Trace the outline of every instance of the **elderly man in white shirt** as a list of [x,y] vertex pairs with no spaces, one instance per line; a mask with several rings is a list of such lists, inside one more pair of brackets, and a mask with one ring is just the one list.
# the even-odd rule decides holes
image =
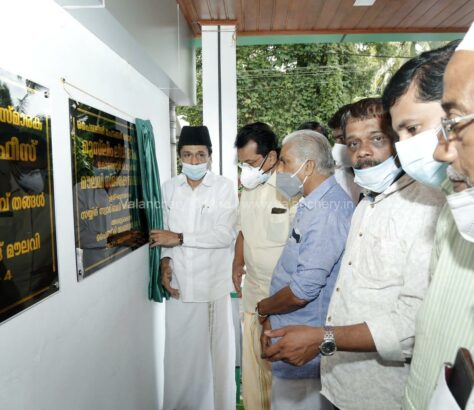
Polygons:
[[173,297],[166,303],[164,410],[232,410],[236,406],[234,373],[235,365],[235,338],[232,317],[230,295],[232,288],[231,274],[238,205],[237,194],[230,180],[212,173],[209,169],[211,150],[211,142],[207,127],[183,127],[178,146],[182,167],[182,173],[163,184],[163,200],[164,230],[153,230],[150,234],[152,246],[163,245],[161,265],[164,286]]
[[404,173],[394,157],[394,136],[388,128],[380,99],[365,99],[353,104],[343,118],[345,137],[355,174],[355,181],[366,190],[367,195],[357,207],[353,217],[345,252],[326,318],[326,328],[290,327],[270,332],[269,336],[281,336],[280,341],[266,350],[273,360],[286,360],[295,364],[302,364],[321,352],[321,365],[322,393],[339,409],[381,410],[400,408],[414,342],[416,313],[421,304],[429,283],[429,264],[436,221],[444,200],[441,192],[420,184]]

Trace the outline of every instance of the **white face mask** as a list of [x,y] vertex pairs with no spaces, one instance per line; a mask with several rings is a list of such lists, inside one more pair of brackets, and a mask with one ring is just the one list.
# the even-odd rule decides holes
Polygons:
[[457,227],[462,237],[467,241],[474,243],[474,186],[461,192],[447,196],[447,200]]
[[253,189],[259,185],[267,182],[270,177],[270,173],[265,173],[261,168],[266,160],[266,156],[260,167],[253,167],[245,163],[240,165],[242,172],[241,170],[240,180],[243,186],[247,189]]
[[397,142],[395,145],[403,170],[414,179],[423,184],[434,187],[439,187],[446,178],[446,171],[448,164],[436,161],[433,157],[434,152],[438,143],[437,135],[439,131],[439,129],[431,129],[420,133],[411,138]]
[[373,167],[362,169],[354,169],[355,177],[354,182],[363,188],[370,190],[371,192],[380,193],[384,192],[394,181],[402,171],[402,168],[396,165],[394,157],[393,155],[379,165]]
[[336,166],[336,167],[343,168],[348,168],[352,167],[352,166],[347,146],[343,144],[335,143],[332,149],[332,153]]

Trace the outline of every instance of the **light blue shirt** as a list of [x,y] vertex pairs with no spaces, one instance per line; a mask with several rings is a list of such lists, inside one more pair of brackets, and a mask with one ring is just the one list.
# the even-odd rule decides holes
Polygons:
[[[273,273],[271,284],[270,296],[288,286],[297,298],[310,302],[300,309],[290,313],[270,316],[272,329],[293,325],[324,326],[329,303],[338,274],[354,208],[354,203],[332,176],[325,181],[300,202],[294,219],[288,240]],[[272,366],[274,375],[281,378],[297,379],[310,378],[319,378],[319,368],[320,360],[319,356],[303,366],[298,367],[282,362],[275,362]]]

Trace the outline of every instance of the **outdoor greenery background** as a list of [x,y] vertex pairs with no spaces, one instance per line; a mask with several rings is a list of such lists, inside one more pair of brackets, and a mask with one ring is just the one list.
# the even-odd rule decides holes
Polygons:
[[[273,45],[241,46],[237,47],[237,73],[238,127],[257,121],[262,121],[271,125],[280,139],[297,128],[303,122],[313,120],[325,124],[336,110],[341,106],[365,97],[380,96],[391,75],[408,59],[423,51],[441,46],[445,42],[405,42],[401,43],[352,43]],[[192,125],[202,125],[202,70],[201,49],[196,50],[197,73],[197,105],[192,107],[178,107],[176,112]]]

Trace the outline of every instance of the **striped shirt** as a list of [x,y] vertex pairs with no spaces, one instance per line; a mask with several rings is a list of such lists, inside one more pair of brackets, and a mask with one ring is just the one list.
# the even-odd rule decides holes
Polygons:
[[474,347],[474,244],[463,239],[458,231],[448,205],[443,208],[438,222],[432,256],[432,267],[433,277],[427,294],[417,316],[415,345],[412,364],[403,402],[403,409],[418,410],[426,409],[435,388],[436,382],[442,367],[445,362],[453,363],[459,347],[464,347],[472,351]]

